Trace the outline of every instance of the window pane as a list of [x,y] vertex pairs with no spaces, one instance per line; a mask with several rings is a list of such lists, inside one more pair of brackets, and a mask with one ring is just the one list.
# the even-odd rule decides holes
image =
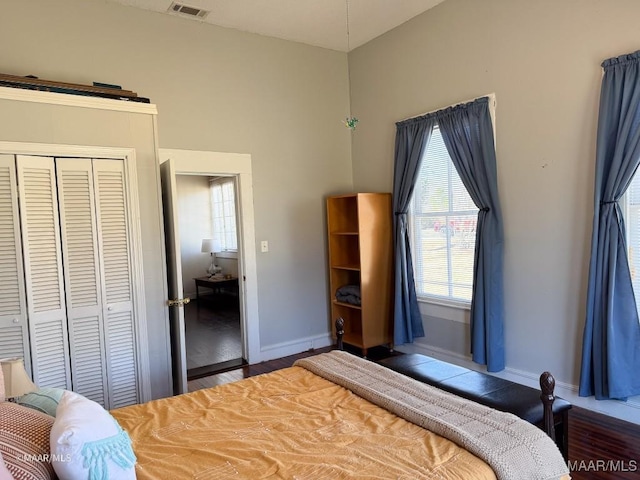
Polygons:
[[452,273],[452,296],[456,298],[471,299],[473,279],[473,271],[477,214],[471,215],[464,215],[452,217],[450,221],[455,226],[452,230],[451,245],[450,253],[451,257]]
[[421,267],[419,276],[422,289],[418,287],[418,292],[437,295],[448,296],[449,292],[448,284],[449,274],[447,255],[447,240],[448,233],[446,225],[446,217],[431,218],[432,222],[432,227],[423,231],[420,237],[422,253],[419,263]]
[[213,227],[213,237],[219,244],[223,251],[228,250],[237,250],[236,220],[235,209],[235,186],[233,180],[217,181],[211,184]]
[[640,310],[640,177],[636,174],[633,179],[629,188],[625,195],[626,202],[625,217],[625,221],[627,232],[627,238],[628,258],[634,293],[637,308]]
[[455,299],[470,301],[472,292],[476,226],[478,209],[474,204],[455,169],[446,149],[439,129],[436,126],[424,154],[410,209],[411,242],[417,293],[423,296],[433,295]]
[[[441,135],[439,134],[439,130],[435,129],[422,161],[421,168],[417,182],[416,191],[420,190],[420,201],[416,204],[422,213],[431,212],[445,212],[449,211],[449,200],[450,200],[447,181],[450,160]],[[428,158],[430,161],[423,161]]]

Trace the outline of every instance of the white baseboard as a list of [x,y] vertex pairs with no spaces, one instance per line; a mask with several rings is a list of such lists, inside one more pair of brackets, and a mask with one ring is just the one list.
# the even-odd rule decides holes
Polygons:
[[[397,350],[406,353],[419,353],[473,370],[485,373],[534,388],[539,389],[539,373],[530,372],[511,368],[506,368],[501,372],[494,373],[486,372],[486,368],[473,362],[471,357],[422,343],[401,345]],[[555,394],[577,406],[637,424],[640,424],[640,397],[634,397],[625,402],[614,400],[597,400],[593,397],[579,397],[578,392],[578,386],[563,382],[556,381]]]
[[321,348],[333,345],[333,339],[330,333],[325,333],[327,334],[318,335],[272,345],[261,347],[260,352],[260,357],[259,362],[285,357],[313,349]]

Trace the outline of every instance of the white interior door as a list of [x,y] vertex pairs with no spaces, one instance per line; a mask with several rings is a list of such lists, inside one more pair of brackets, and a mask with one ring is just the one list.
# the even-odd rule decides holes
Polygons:
[[160,166],[161,172],[162,194],[164,213],[165,239],[166,244],[167,260],[168,291],[170,299],[179,301],[169,307],[169,314],[172,343],[174,393],[178,394],[187,392],[187,371],[185,333],[185,323],[184,308],[182,303],[183,293],[180,241],[178,223],[177,191],[175,165],[170,158]]

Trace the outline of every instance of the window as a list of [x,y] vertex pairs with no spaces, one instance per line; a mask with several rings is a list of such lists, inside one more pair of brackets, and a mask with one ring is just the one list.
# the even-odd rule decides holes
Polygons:
[[627,191],[623,197],[621,204],[624,214],[624,219],[626,226],[628,259],[634,293],[637,307],[640,313],[640,176],[636,173]]
[[213,240],[221,247],[222,251],[237,251],[236,217],[235,206],[235,184],[233,179],[218,179],[211,180],[211,192],[213,232]]
[[421,161],[420,170],[409,209],[410,236],[417,296],[449,300],[456,302],[470,302],[472,294],[476,226],[478,210],[463,184],[446,149],[440,130],[436,125]]

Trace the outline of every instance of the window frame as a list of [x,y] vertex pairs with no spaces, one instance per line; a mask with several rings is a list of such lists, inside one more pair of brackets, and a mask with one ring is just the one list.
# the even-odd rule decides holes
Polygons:
[[[472,302],[466,300],[438,295],[421,294],[416,290],[417,301],[428,309],[430,305],[448,307],[453,309],[470,311]],[[494,92],[484,96],[489,98],[489,111],[492,124],[494,148],[497,157],[496,113],[497,100]],[[415,225],[415,221],[409,221],[408,226],[410,242],[410,246],[412,253],[412,258],[415,250],[413,242]],[[413,209],[413,194],[408,212],[410,218],[414,218]],[[466,103],[470,101],[465,101],[435,110],[434,112]],[[413,258],[414,279],[416,276],[416,262]],[[444,216],[441,214],[421,214],[425,216]],[[451,167],[455,169],[452,160]],[[440,128],[437,124],[434,128]],[[471,268],[476,268],[473,264]],[[450,257],[448,261],[450,264]]]

